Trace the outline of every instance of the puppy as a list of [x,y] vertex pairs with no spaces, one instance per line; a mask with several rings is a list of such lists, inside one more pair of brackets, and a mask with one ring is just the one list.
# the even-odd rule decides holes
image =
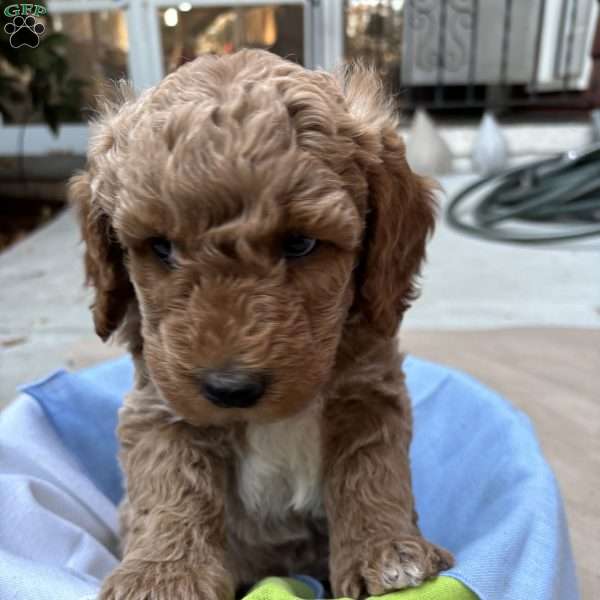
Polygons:
[[337,78],[327,73],[310,71],[263,51],[244,51],[225,57],[203,56],[179,69],[146,93],[105,109],[91,136],[87,169],[72,180],[69,193],[77,209],[86,246],[85,263],[89,282],[96,288],[93,314],[97,333],[103,340],[116,333],[127,345],[135,364],[135,384],[119,414],[120,458],[128,489],[121,508],[124,559],[103,585],[101,599],[228,599],[240,588],[269,575],[304,573],[331,582],[332,594],[354,598],[417,585],[453,564],[450,554],[421,537],[413,502],[409,461],[411,410],[394,333],[416,293],[415,281],[434,222],[434,202],[430,185],[409,170],[393,113],[374,74],[356,66]]

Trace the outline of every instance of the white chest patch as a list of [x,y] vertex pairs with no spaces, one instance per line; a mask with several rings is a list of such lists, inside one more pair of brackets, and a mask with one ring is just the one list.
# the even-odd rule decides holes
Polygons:
[[264,425],[249,425],[247,429],[247,449],[240,458],[239,483],[239,492],[247,511],[258,516],[283,519],[289,510],[317,515],[322,514],[321,485],[321,450],[320,419],[322,407],[321,402],[315,402],[300,414],[280,422]]

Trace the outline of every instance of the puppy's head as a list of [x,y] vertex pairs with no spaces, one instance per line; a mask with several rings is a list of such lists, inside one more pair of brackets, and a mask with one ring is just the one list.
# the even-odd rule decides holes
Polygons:
[[409,170],[394,119],[374,75],[360,68],[337,79],[325,73],[311,72],[264,52],[246,51],[225,58],[202,57],[176,71],[154,89],[105,112],[91,138],[87,170],[71,181],[70,196],[78,209],[86,248],[86,275],[97,291],[93,311],[97,333],[105,339],[120,329],[144,364],[148,376],[172,409],[194,425],[220,424],[238,420],[268,422],[294,414],[318,395],[331,376],[340,339],[352,329],[362,327],[391,338],[414,294],[414,279],[424,254],[425,239],[433,224],[433,202],[427,185]]

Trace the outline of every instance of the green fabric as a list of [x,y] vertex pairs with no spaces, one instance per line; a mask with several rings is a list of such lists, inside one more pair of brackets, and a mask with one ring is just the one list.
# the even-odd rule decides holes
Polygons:
[[[379,600],[478,600],[478,597],[461,582],[451,577],[441,576],[426,582],[417,588],[412,588],[375,597]],[[244,600],[312,600],[314,595],[311,589],[300,581],[290,578],[281,578],[271,577],[260,582],[245,596]]]
[[244,598],[244,600],[285,600],[302,599],[311,600],[314,598],[314,594],[310,587],[298,580],[291,578],[269,577],[256,584]]

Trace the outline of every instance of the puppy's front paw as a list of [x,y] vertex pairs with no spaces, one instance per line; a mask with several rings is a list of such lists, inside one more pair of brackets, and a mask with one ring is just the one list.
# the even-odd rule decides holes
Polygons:
[[332,557],[331,574],[332,585],[335,596],[343,596],[358,598],[365,595],[378,595],[387,592],[420,585],[425,580],[452,566],[454,561],[450,553],[418,536],[407,536],[390,540],[372,541],[353,548],[345,548]]
[[194,567],[182,561],[174,561],[161,563],[141,561],[129,561],[125,560],[105,581],[98,600],[231,600],[233,596],[233,586],[230,581],[209,576],[202,567]]

